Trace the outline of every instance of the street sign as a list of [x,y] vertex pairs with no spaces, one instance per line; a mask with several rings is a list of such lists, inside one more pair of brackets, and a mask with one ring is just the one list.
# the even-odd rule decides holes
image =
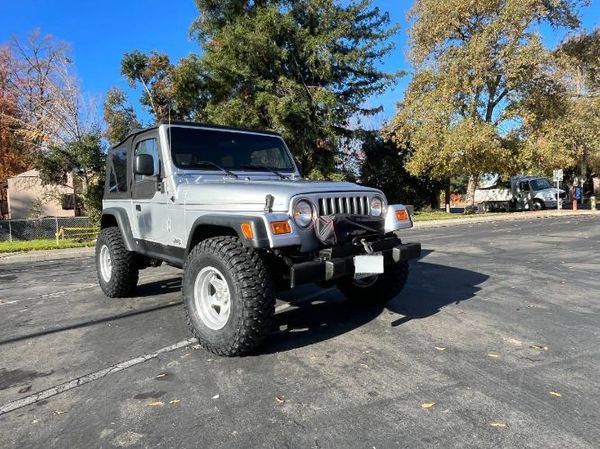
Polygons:
[[556,169],[554,170],[553,171],[553,180],[554,182],[558,182],[563,181],[563,169]]

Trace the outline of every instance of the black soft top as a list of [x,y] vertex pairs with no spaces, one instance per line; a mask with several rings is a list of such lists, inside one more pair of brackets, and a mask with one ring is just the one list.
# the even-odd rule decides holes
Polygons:
[[119,147],[132,137],[145,132],[158,129],[158,127],[162,125],[181,126],[186,126],[207,128],[219,130],[226,130],[259,133],[281,137],[281,134],[276,132],[256,129],[235,127],[226,126],[203,123],[196,122],[176,121],[161,121],[155,126],[133,130],[120,142],[112,146],[112,148]]

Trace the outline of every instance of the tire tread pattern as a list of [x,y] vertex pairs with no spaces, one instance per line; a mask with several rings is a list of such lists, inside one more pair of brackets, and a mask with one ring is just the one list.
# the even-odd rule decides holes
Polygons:
[[101,287],[106,296],[113,298],[131,296],[134,292],[138,282],[139,274],[135,253],[127,250],[119,228],[117,227],[109,227],[101,230],[96,247],[96,264],[98,265],[99,261],[99,252],[103,244],[107,245],[110,251],[113,268],[111,278],[109,282],[105,282],[102,277],[98,266],[97,271],[98,279]]
[[[213,353],[223,356],[236,356],[248,353],[260,345],[271,329],[275,305],[275,297],[273,291],[271,277],[268,271],[260,253],[254,249],[243,246],[238,237],[229,236],[220,236],[203,240],[191,250],[184,266],[184,277],[190,276],[188,265],[195,259],[204,254],[210,254],[219,258],[228,270],[235,283],[236,295],[242,302],[242,319],[240,325],[231,341],[215,344],[204,339],[198,332],[194,325],[184,296],[185,312],[187,325],[203,347]],[[187,284],[184,278],[183,285]]]

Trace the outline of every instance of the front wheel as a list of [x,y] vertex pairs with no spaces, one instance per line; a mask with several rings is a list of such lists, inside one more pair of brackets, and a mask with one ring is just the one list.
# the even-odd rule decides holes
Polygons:
[[349,276],[342,278],[336,282],[338,289],[351,301],[365,305],[383,305],[395,297],[404,287],[408,278],[409,270],[409,265],[407,261],[403,261],[387,268],[383,274],[375,275],[360,279],[355,279]]
[[183,277],[183,297],[188,325],[202,346],[209,351],[219,355],[230,356],[242,355],[257,347],[269,332],[274,314],[275,302],[271,280],[260,253],[253,249],[244,247],[237,237],[225,236],[206,239],[193,248],[185,263]]
[[543,201],[539,199],[534,199],[532,203],[532,210],[536,211],[540,211],[545,209],[545,205]]

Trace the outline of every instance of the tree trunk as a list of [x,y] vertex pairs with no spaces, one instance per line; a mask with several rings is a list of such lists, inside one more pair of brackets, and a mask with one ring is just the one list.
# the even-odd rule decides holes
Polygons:
[[473,206],[474,204],[474,199],[475,191],[477,187],[478,175],[470,175],[469,178],[468,182],[467,191],[466,201],[469,205]]
[[448,213],[450,213],[451,207],[450,199],[451,191],[450,181],[448,181],[445,187],[445,211]]

